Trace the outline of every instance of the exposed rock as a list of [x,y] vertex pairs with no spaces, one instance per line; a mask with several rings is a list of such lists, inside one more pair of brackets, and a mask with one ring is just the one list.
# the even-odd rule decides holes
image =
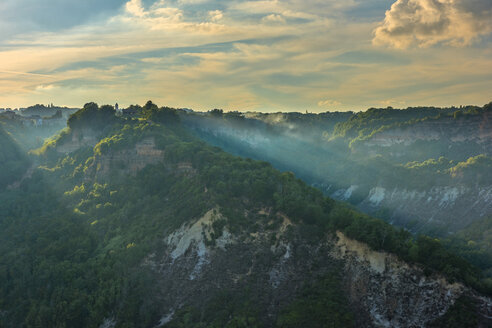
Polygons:
[[[267,309],[265,322],[272,322],[279,310],[295,297],[301,289],[306,278],[314,280],[336,267],[342,268],[345,289],[352,308],[357,315],[357,327],[423,327],[446,312],[462,294],[472,292],[459,283],[451,284],[439,275],[427,277],[419,267],[406,264],[393,255],[371,250],[367,245],[350,239],[338,232],[335,238],[327,237],[319,242],[311,243],[301,237],[288,217],[279,213],[277,215],[283,222],[275,232],[269,232],[261,228],[253,234],[245,232],[233,234],[225,229],[215,243],[208,242],[214,233],[213,228],[214,221],[226,219],[214,208],[195,221],[184,225],[164,238],[166,247],[162,256],[149,256],[143,264],[153,270],[159,276],[157,284],[165,300],[160,326],[164,326],[181,306],[200,306],[209,302],[217,290],[239,290],[249,285],[262,301],[261,307]],[[486,309],[491,300],[485,298],[482,303]],[[272,243],[271,233],[277,234],[277,242]],[[483,310],[484,316],[489,312]]]
[[351,198],[353,193],[359,188],[359,186],[353,185],[346,189],[340,189],[334,192],[331,196],[334,198],[345,201],[350,199]]
[[[358,166],[363,171],[359,180],[357,172],[340,170],[339,176],[330,176],[330,168],[326,168],[320,159],[331,154],[342,155],[341,160],[346,162],[348,168],[360,163],[363,158],[378,155],[392,162],[403,164],[413,161],[425,161],[431,158],[437,159],[441,156],[460,154],[461,158],[451,158],[455,161],[463,161],[480,154],[492,155],[492,112],[484,113],[460,119],[449,117],[412,122],[377,132],[366,140],[354,143],[353,147],[349,150],[338,148],[337,144],[310,138],[304,139],[311,129],[303,128],[301,133],[292,135],[287,124],[274,131],[253,120],[240,123],[228,123],[196,119],[190,124],[207,141],[233,153],[237,152],[244,156],[269,161],[283,170],[291,170],[322,189],[333,198],[344,201],[350,201],[361,210],[369,214],[385,214],[384,218],[415,231],[445,227],[442,231],[452,233],[485,216],[492,214],[492,186],[484,182],[488,172],[483,172],[472,179],[464,179],[458,174],[444,178],[442,182],[432,184],[424,181],[418,186],[418,178],[379,177],[383,173],[370,167]],[[345,150],[352,154],[355,162],[351,162],[351,157],[345,158]],[[273,120],[285,120],[282,116],[277,117],[271,116]],[[302,158],[293,158],[292,154],[299,154]],[[433,178],[440,179],[438,173]]]
[[83,147],[88,147],[86,146],[94,147],[98,143],[99,139],[99,133],[91,129],[81,129],[73,130],[70,139],[58,144],[56,148],[57,152],[67,154],[75,151]]
[[[334,250],[334,256],[345,260],[345,270],[346,284],[351,302],[357,306],[360,310],[368,312],[375,326],[380,327],[424,327],[430,322],[444,314],[455,301],[465,291],[465,287],[460,283],[450,284],[443,278],[438,276],[426,277],[421,269],[407,264],[391,254],[371,250],[367,245],[348,238],[339,232],[337,246]],[[362,321],[357,325],[363,325]]]
[[357,206],[362,210],[368,213],[375,213],[381,209],[389,210],[389,218],[391,222],[406,226],[411,223],[416,225],[409,228],[415,231],[419,231],[429,225],[429,227],[446,225],[448,231],[455,231],[463,228],[477,219],[492,213],[492,186],[486,186],[473,188],[461,186],[442,186],[432,188],[428,190],[413,190],[394,188],[389,190],[383,187],[376,187],[372,188],[366,198]]
[[96,175],[96,177],[103,180],[109,176],[109,174],[117,174],[134,176],[139,171],[148,165],[161,163],[164,159],[164,151],[156,148],[155,141],[153,138],[148,138],[138,143],[132,148],[115,151],[111,151],[102,155],[96,156],[90,172]]
[[[164,319],[183,306],[201,306],[212,300],[219,290],[226,291],[240,290],[248,286],[250,291],[257,295],[263,309],[267,309],[263,321],[272,322],[280,309],[293,299],[307,277],[311,275],[318,277],[336,266],[340,266],[340,261],[328,255],[331,243],[327,241],[321,245],[309,244],[298,238],[286,238],[286,234],[292,226],[290,219],[278,213],[283,222],[278,230],[270,232],[261,229],[253,234],[245,232],[233,234],[225,228],[221,233],[213,230],[213,223],[224,218],[217,210],[212,210],[192,223],[186,224],[165,237],[166,248],[161,257],[149,256],[143,264],[157,273],[159,290],[162,294],[166,304],[162,311]],[[278,234],[278,243],[272,241],[271,234]],[[221,235],[211,243],[212,233]]]
[[114,318],[105,318],[103,322],[99,327],[100,328],[113,328],[115,327],[117,322],[116,321]]
[[383,131],[375,134],[368,140],[363,143],[363,147],[358,147],[361,149],[365,147],[370,149],[376,147],[388,147],[396,145],[400,145],[409,146],[420,140],[430,141],[444,139],[453,142],[473,142],[484,145],[484,149],[488,149],[490,154],[492,147],[492,113],[486,111],[483,115],[460,120],[456,120],[451,117],[434,121],[426,121],[399,128],[395,128]]

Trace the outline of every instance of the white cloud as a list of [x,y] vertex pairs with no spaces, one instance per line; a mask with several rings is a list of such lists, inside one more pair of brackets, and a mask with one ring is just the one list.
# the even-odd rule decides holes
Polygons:
[[334,107],[342,105],[342,103],[338,101],[334,100],[326,99],[327,100],[322,100],[318,102],[318,106],[321,107]]
[[387,106],[392,106],[390,107],[397,106],[404,106],[406,102],[404,100],[392,99],[388,99],[378,102],[382,105]]
[[146,23],[146,24],[151,26],[152,30],[157,28],[164,23],[174,23],[178,22],[182,20],[184,15],[182,10],[178,8],[174,7],[169,7],[164,0],[156,1],[147,11],[143,6],[141,0],[131,0],[126,3],[126,10],[132,17],[134,22]]
[[[490,47],[454,49],[452,54],[447,49],[436,47],[410,52],[373,50],[370,42],[374,23],[349,20],[342,12],[355,1],[309,0],[254,1],[234,0],[223,2],[209,0],[206,5],[195,5],[206,0],[127,0],[115,16],[55,32],[37,32],[14,37],[0,53],[0,104],[12,107],[56,100],[69,105],[79,105],[92,100],[102,103],[114,103],[117,97],[120,104],[138,103],[151,99],[161,104],[207,109],[217,107],[245,110],[296,110],[315,107],[320,111],[360,109],[383,104],[393,105],[405,98],[405,105],[454,103],[485,103],[490,101],[490,72],[492,68],[492,55]],[[412,58],[390,66],[364,59],[364,52],[378,52]],[[483,22],[481,11],[486,12],[488,8],[477,9],[482,0],[468,0],[461,11],[470,11]],[[432,16],[426,15],[425,21],[431,21]]]
[[134,16],[138,17],[142,17],[145,16],[145,11],[142,4],[141,0],[130,0],[132,1],[128,1],[125,6],[127,12]]
[[262,21],[266,23],[284,23],[286,22],[285,19],[282,15],[274,14],[270,14],[270,15],[263,17]]
[[50,85],[40,85],[35,88],[36,91],[42,92],[47,91],[51,91],[56,88],[56,86],[52,84],[48,84]]
[[373,45],[387,45],[397,48],[405,49],[411,46],[427,47],[437,44],[445,44],[455,46],[464,46],[468,45],[481,36],[492,32],[492,5],[490,0],[397,0],[386,13],[385,18],[374,31]]
[[[208,2],[210,0],[179,0],[177,1],[181,4],[200,4]],[[164,0],[160,0],[162,1]]]
[[220,21],[224,16],[223,12],[220,10],[215,10],[213,11],[209,11],[208,13],[211,21],[214,22]]

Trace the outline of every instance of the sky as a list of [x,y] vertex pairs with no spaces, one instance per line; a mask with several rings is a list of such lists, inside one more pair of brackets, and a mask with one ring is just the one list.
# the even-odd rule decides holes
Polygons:
[[80,107],[91,100],[103,104],[143,104],[149,99],[162,106],[203,110],[219,108],[226,110],[277,112],[284,111],[312,112],[362,110],[372,107],[444,106],[473,104],[484,105],[492,99],[492,0],[222,0],[0,0],[0,107],[21,107],[38,103]]

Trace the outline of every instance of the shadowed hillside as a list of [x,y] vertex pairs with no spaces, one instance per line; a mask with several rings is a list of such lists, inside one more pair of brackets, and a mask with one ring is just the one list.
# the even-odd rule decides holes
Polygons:
[[332,197],[352,203],[364,211],[415,232],[425,232],[443,235],[463,228],[474,221],[492,213],[492,131],[492,108],[490,104],[483,107],[445,108],[373,109],[356,114],[334,113],[314,115],[294,113],[260,114],[223,113],[219,111],[202,114],[182,114],[185,123],[196,131],[198,136],[233,153],[268,161],[281,170],[291,170]]
[[4,189],[5,187],[21,178],[24,173],[27,169],[29,162],[26,155],[19,147],[10,136],[10,135],[3,130],[2,126],[0,126],[0,190]]

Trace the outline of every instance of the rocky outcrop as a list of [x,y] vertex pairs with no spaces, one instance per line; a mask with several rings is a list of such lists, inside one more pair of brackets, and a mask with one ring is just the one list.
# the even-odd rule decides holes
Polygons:
[[290,302],[302,287],[306,277],[311,275],[316,277],[333,268],[340,265],[341,261],[327,255],[331,249],[330,242],[322,244],[310,244],[299,238],[287,238],[287,232],[293,228],[287,217],[277,216],[282,222],[278,231],[267,231],[262,228],[254,232],[231,233],[226,227],[217,232],[215,223],[225,218],[215,208],[193,222],[185,224],[176,230],[166,235],[164,242],[165,248],[160,256],[155,253],[149,255],[142,265],[151,268],[158,278],[157,285],[165,303],[162,312],[161,326],[170,321],[174,313],[183,307],[191,306],[200,308],[209,302],[221,292],[239,292],[247,289],[251,298],[258,300],[260,307],[265,310],[261,321],[272,324],[279,310]]
[[[386,165],[380,167],[381,162],[367,165],[364,161],[374,155],[380,156],[396,167],[414,161],[421,162],[443,156],[454,160],[455,164],[481,154],[492,155],[492,112],[459,118],[446,117],[411,123],[381,131],[366,140],[356,142],[349,151],[335,141],[328,142],[313,138],[306,140],[299,136],[283,131],[270,132],[249,121],[234,128],[220,121],[207,125],[199,119],[192,125],[204,139],[229,151],[244,156],[268,161],[281,170],[290,170],[336,199],[350,202],[366,213],[377,216],[415,231],[424,232],[428,229],[441,228],[443,233],[454,232],[492,213],[492,187],[486,179],[488,173],[485,169],[467,177],[440,172],[428,173],[429,181],[424,181],[416,170],[400,177],[395,174],[386,174],[390,167]],[[306,129],[303,134],[310,135]]]
[[[492,213],[492,186],[473,187],[461,186],[445,186],[433,187],[427,190],[416,190],[401,188],[387,188],[378,186],[371,188],[369,192],[357,206],[361,210],[367,213],[375,215],[385,212],[385,219],[394,224],[407,227],[414,232],[422,231],[437,227],[446,227],[446,232],[458,231],[473,222]],[[331,194],[333,198],[349,202],[352,195],[360,187],[353,185],[346,189],[340,189]]]
[[[406,264],[393,255],[382,252],[372,251],[367,245],[348,238],[339,232],[337,234],[338,240],[333,252],[334,256],[345,260],[345,285],[351,302],[361,311],[367,312],[376,327],[424,327],[435,319],[445,314],[449,307],[465,292],[465,287],[459,283],[451,284],[440,276],[426,277],[420,268]],[[364,323],[360,322],[358,326]]]
[[[297,226],[279,212],[276,218],[282,222],[276,231],[268,231],[261,228],[254,232],[231,233],[226,227],[217,232],[215,222],[225,219],[218,209],[213,209],[197,220],[186,224],[165,236],[164,243],[165,247],[160,255],[153,253],[146,258],[142,265],[154,271],[158,279],[156,286],[165,298],[160,327],[171,321],[175,312],[186,306],[200,306],[209,302],[217,290],[238,291],[248,285],[266,311],[264,321],[272,323],[279,310],[298,295],[306,278],[315,280],[334,268],[340,268],[343,272],[343,285],[357,320],[356,327],[424,327],[433,320],[443,315],[463,293],[469,292],[462,284],[450,284],[441,276],[425,276],[421,268],[403,263],[394,255],[373,251],[364,244],[350,239],[338,232],[336,237],[326,237],[323,241],[312,243],[300,236]],[[491,300],[485,299],[485,304]]]
[[94,177],[99,180],[105,180],[114,175],[125,176],[135,176],[141,170],[148,166],[162,163],[166,164],[164,168],[177,175],[182,176],[192,176],[197,173],[191,162],[179,162],[174,164],[165,161],[165,151],[156,147],[155,138],[147,138],[137,143],[132,147],[114,151],[109,151],[103,154],[96,155],[92,163],[86,173],[86,178],[91,179]]
[[457,120],[449,118],[432,121],[425,121],[407,126],[389,129],[375,134],[368,140],[363,143],[363,146],[367,148],[378,147],[388,147],[398,145],[409,146],[420,140],[429,141],[445,140],[449,142],[472,142],[483,145],[490,150],[489,146],[492,146],[492,113],[486,112],[471,118]]
[[86,129],[81,129],[73,130],[69,137],[65,140],[56,145],[56,151],[60,153],[66,154],[71,153],[81,148],[86,147],[94,147],[98,143],[99,139],[99,133],[89,128],[84,128]]
[[90,171],[89,175],[94,174],[97,179],[104,180],[111,174],[116,174],[128,176],[134,176],[139,171],[148,165],[157,164],[164,160],[164,151],[160,149],[156,148],[155,140],[152,137],[141,141],[132,147],[115,151],[108,151],[107,153],[100,155],[96,155]]

